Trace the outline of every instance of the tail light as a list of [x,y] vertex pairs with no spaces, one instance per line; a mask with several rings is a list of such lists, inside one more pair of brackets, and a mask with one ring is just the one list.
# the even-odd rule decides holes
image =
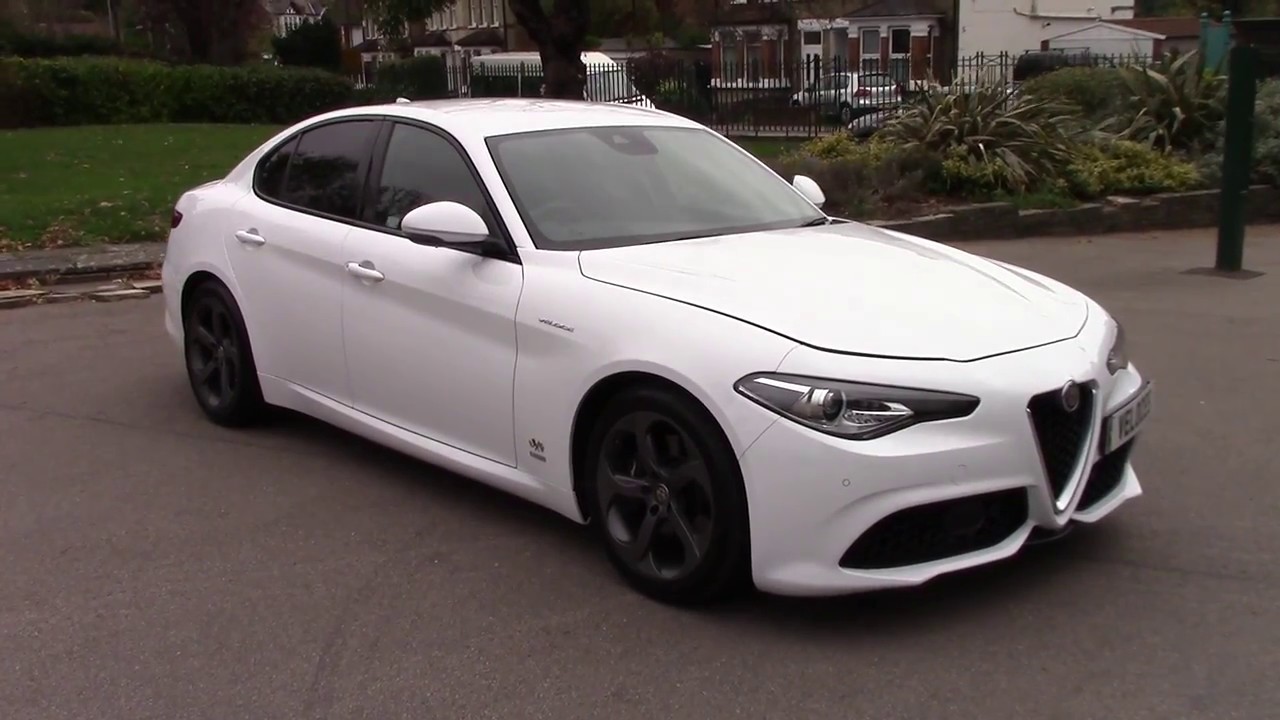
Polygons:
[[854,97],[866,97],[870,95],[870,91],[864,87],[859,87],[854,93]]
[[175,229],[179,227],[183,219],[183,214],[175,208],[172,213],[171,220],[171,229]]

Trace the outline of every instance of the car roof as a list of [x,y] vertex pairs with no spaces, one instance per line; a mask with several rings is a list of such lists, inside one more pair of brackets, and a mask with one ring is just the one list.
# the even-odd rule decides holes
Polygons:
[[517,133],[583,127],[632,126],[637,125],[702,128],[698,124],[677,115],[658,110],[622,104],[536,98],[485,98],[418,101],[350,108],[327,114],[328,118],[365,115],[388,115],[420,120],[437,126],[453,135],[484,138]]

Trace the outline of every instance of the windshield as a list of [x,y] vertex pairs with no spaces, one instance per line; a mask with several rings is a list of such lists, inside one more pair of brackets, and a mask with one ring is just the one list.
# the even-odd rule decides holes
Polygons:
[[825,216],[781,179],[741,149],[710,131],[688,128],[648,127],[605,127],[533,132],[491,138],[487,141],[499,172],[538,248],[576,250],[630,245],[801,226],[825,221]]
[[587,79],[587,95],[589,100],[597,102],[613,102],[635,98],[641,95],[622,68],[616,70],[589,72]]

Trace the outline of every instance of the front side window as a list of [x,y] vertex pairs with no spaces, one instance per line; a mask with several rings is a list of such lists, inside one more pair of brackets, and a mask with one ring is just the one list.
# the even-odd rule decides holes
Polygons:
[[491,138],[487,144],[527,228],[539,248],[573,250],[632,245],[799,226],[823,220],[824,216],[775,174],[735,145],[711,132],[698,129],[655,127],[613,127],[531,132]]
[[378,127],[378,120],[361,120],[329,124],[303,132],[289,165],[280,200],[288,204],[340,218],[353,220],[357,218],[363,184],[361,171],[367,162]]
[[474,209],[485,221],[491,234],[495,233],[495,223],[481,188],[459,151],[443,137],[425,129],[396,123],[389,141],[379,187],[373,223],[395,230],[399,228],[404,215],[418,206],[437,201],[453,201]]

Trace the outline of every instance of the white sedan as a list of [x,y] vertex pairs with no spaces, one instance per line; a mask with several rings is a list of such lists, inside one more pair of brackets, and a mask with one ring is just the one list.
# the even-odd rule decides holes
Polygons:
[[164,270],[167,330],[182,348],[195,399],[211,421],[230,426],[250,425],[270,406],[291,408],[594,526],[613,564],[639,591],[668,602],[702,602],[750,586],[781,595],[831,595],[922,583],[940,574],[1009,557],[1029,541],[1102,518],[1142,491],[1128,458],[1151,403],[1149,386],[1126,357],[1122,329],[1096,302],[1054,280],[933,242],[824,215],[822,191],[808,177],[786,182],[752,156],[704,126],[664,112],[625,106],[541,100],[459,100],[351,108],[315,117],[283,131],[246,157],[226,178],[189,191],[176,204]]

